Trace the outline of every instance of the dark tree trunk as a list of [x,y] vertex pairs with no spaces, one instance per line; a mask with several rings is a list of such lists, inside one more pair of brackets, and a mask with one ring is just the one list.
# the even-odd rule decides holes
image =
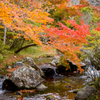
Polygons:
[[22,50],[31,46],[37,46],[37,44],[30,44],[28,45],[27,45],[23,47],[22,47],[15,51],[15,53],[18,53]]

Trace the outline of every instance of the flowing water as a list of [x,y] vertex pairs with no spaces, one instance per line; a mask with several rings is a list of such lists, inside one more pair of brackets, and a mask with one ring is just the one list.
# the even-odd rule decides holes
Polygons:
[[[43,84],[48,87],[48,88],[43,91],[37,91],[34,93],[27,93],[23,94],[24,100],[47,100],[45,99],[49,96],[51,96],[55,98],[55,100],[74,100],[75,93],[73,93],[73,92],[78,90],[82,88],[88,81],[86,76],[80,75],[74,75],[70,76],[66,76],[60,77],[63,79],[55,79],[51,80],[51,79],[46,80]],[[6,76],[2,76],[1,78],[0,76],[0,100],[17,100],[17,95],[14,94],[16,93],[12,93],[8,91],[5,91],[1,89],[2,83],[5,78],[7,78]]]
[[[90,78],[86,77],[88,76],[77,74],[73,74],[71,75],[66,75],[68,76],[60,75],[59,75],[53,78],[54,79],[48,78],[46,78],[48,79],[44,81],[43,84],[48,87],[48,88],[43,91],[37,91],[36,89],[36,92],[32,93],[25,93],[23,94],[24,100],[47,100],[45,99],[49,96],[51,96],[55,98],[55,100],[74,100],[75,93],[74,92],[80,89],[90,81]],[[7,79],[7,76],[5,75],[1,75],[0,78],[0,100],[18,100],[17,97],[16,93],[10,93],[12,92],[2,90],[2,81],[3,83],[4,79]],[[46,65],[45,63],[44,66],[48,66],[48,64]]]

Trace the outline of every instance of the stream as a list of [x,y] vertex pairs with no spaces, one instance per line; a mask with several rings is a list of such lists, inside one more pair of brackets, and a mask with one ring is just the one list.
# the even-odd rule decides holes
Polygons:
[[[88,78],[87,80],[87,77],[83,75],[72,75],[70,76],[62,76],[61,78],[50,80],[52,79],[49,79],[43,82],[44,85],[48,87],[48,88],[43,91],[37,91],[34,93],[27,93],[23,94],[24,100],[47,100],[45,99],[49,96],[51,96],[55,98],[55,100],[74,100],[75,93],[73,93],[73,92],[78,90],[82,88],[89,80]],[[2,90],[2,84],[3,80],[7,78],[7,76],[5,75],[3,76],[2,74],[0,77],[0,100],[17,100],[16,97],[15,93],[12,93],[8,91]]]
[[[74,92],[80,89],[90,81],[92,80],[85,75],[83,73],[82,75],[78,74],[70,74],[68,75],[61,75],[55,76],[52,80],[51,78],[47,78],[43,83],[47,88],[43,91],[39,91],[37,90],[33,93],[24,93],[23,96],[24,100],[47,100],[45,99],[49,96],[53,96],[52,97],[56,99],[54,100],[74,100],[75,93]],[[0,75],[0,100],[18,100],[17,97],[16,93],[14,91],[13,93],[5,90],[2,90],[2,84],[5,79],[7,79],[7,76],[5,75]],[[47,63],[47,65],[45,64],[47,67],[48,65]],[[51,100],[53,100],[52,98]]]

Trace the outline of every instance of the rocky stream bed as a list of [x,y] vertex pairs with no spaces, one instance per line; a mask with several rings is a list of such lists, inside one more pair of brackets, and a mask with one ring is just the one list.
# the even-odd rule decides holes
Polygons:
[[[20,92],[17,91],[13,92],[5,90],[2,90],[2,84],[5,79],[8,79],[8,76],[6,75],[0,75],[0,100],[74,100],[74,98],[76,94],[76,92],[82,88],[91,81],[91,78],[89,77],[84,73],[85,74],[73,73],[71,72],[64,75],[58,74],[55,69],[55,68],[52,69],[54,69],[54,73],[53,77],[45,77],[45,79],[42,83],[43,85],[47,87],[48,88],[43,89],[45,90],[40,90],[36,89],[32,92],[26,92],[21,94],[21,97],[23,97],[23,99],[18,99],[18,96]],[[41,64],[42,68],[51,68],[53,67],[53,66],[47,63],[43,63]],[[45,60],[44,58],[43,60]],[[46,59],[47,61],[47,58]],[[42,63],[42,60],[41,61]]]
[[[82,87],[90,80],[85,77],[87,76],[82,75],[78,76],[80,75],[73,75],[69,76],[61,76],[61,79],[59,76],[59,78],[57,77],[56,79],[56,77],[53,79],[52,80],[50,79],[44,81],[43,84],[48,87],[48,88],[43,91],[37,91],[34,93],[27,93],[23,94],[24,100],[47,100],[45,99],[49,96],[53,96],[55,99],[56,100],[74,100],[75,93],[74,92],[82,88]],[[5,78],[8,78],[4,75],[1,75],[0,77],[0,100],[17,100],[17,96],[15,92],[13,93],[12,91],[12,93],[8,91],[4,90],[1,89],[2,87],[2,83]]]

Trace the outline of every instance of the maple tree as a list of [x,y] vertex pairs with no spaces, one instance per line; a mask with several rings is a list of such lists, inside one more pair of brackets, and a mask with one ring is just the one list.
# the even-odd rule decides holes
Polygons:
[[[47,34],[46,34],[50,39],[50,45],[59,50],[64,54],[64,58],[65,60],[68,59],[77,65],[78,65],[79,70],[82,71],[83,71],[80,66],[82,65],[78,63],[81,62],[77,55],[77,52],[80,52],[80,46],[81,48],[83,43],[87,43],[85,38],[86,38],[87,35],[91,35],[90,34],[89,26],[84,24],[83,20],[81,23],[81,25],[75,24],[77,23],[73,20],[68,20],[67,23],[68,24],[74,27],[72,29],[59,22],[58,25],[60,26],[58,27],[49,28],[45,30]],[[66,61],[65,63],[67,63]]]
[[[31,39],[37,44],[38,44],[42,45],[41,41],[39,39],[39,33],[42,32],[43,32],[42,25],[48,23],[46,22],[51,22],[54,20],[48,17],[49,15],[49,14],[41,9],[40,8],[39,6],[35,1],[31,2],[31,4],[28,0],[28,3],[32,6],[26,6],[24,5],[23,7],[19,5],[16,5],[16,3],[10,3],[10,1],[8,0],[4,1],[6,0],[1,0],[0,3],[0,14],[1,12],[0,19],[0,23],[2,23],[9,29],[14,32],[20,33],[17,35],[21,36],[22,34],[25,38],[30,40]],[[38,26],[34,26],[34,23],[41,23],[36,25]],[[34,6],[34,3],[36,3],[37,5]],[[23,1],[22,4],[25,2],[22,0],[20,1]],[[31,21],[30,22],[30,23],[27,22]],[[25,21],[26,19],[26,23]]]
[[[80,61],[77,55],[77,52],[80,52],[80,48],[81,48],[83,43],[87,43],[86,39],[85,39],[87,35],[91,35],[90,34],[89,26],[84,24],[84,23],[82,20],[78,25],[76,21],[77,17],[81,18],[82,14],[81,12],[82,8],[89,7],[90,7],[90,4],[88,4],[84,1],[82,0],[79,5],[72,5],[70,2],[70,0],[37,0],[39,1],[33,0],[1,0],[0,3],[0,14],[1,12],[0,19],[0,24],[4,24],[9,30],[17,33],[16,37],[25,36],[23,37],[27,40],[31,40],[36,44],[42,45],[44,47],[41,41],[40,42],[40,37],[41,37],[40,33],[44,33],[44,31],[46,35],[42,35],[43,36],[49,37],[50,40],[48,45],[46,46],[50,47],[49,46],[59,50],[64,54],[64,59],[68,59],[75,63],[77,65],[78,65],[79,70],[82,71],[79,63]],[[94,11],[94,6],[92,9],[94,12],[95,16],[99,17],[98,11],[96,7]],[[74,19],[72,20],[67,20],[69,19]],[[54,28],[53,26],[54,24]]]

